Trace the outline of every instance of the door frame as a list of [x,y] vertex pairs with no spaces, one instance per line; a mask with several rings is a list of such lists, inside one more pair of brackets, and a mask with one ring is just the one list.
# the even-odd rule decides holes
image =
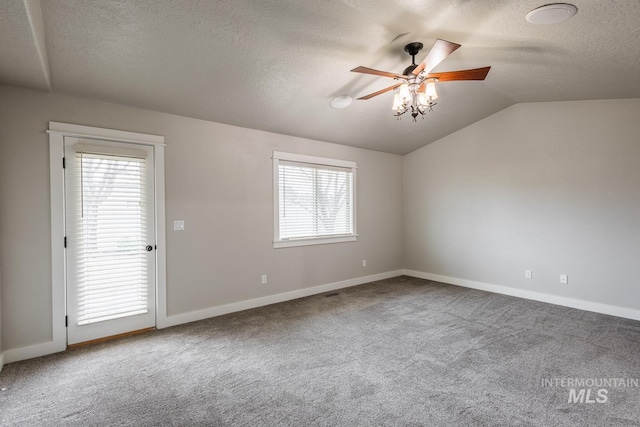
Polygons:
[[160,328],[166,325],[167,312],[166,295],[166,251],[165,208],[164,139],[162,136],[50,121],[48,130],[50,155],[51,231],[52,275],[52,340],[57,352],[67,348],[66,305],[66,255],[64,240],[66,234],[65,225],[65,188],[63,162],[64,158],[64,137],[77,137],[91,139],[98,143],[102,140],[152,146],[154,154],[155,194],[155,236],[157,248],[156,253],[156,327]]

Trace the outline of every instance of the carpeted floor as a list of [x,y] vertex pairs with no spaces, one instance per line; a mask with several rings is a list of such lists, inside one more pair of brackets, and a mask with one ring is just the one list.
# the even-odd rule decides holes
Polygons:
[[[338,295],[324,294],[229,315],[5,366],[0,375],[0,425],[36,425],[91,425],[336,426],[463,426],[470,425],[613,426],[640,425],[640,385],[628,379],[640,380],[640,322],[406,277],[398,277],[338,291]],[[574,388],[561,381],[586,381]],[[625,384],[611,382],[625,378]]]

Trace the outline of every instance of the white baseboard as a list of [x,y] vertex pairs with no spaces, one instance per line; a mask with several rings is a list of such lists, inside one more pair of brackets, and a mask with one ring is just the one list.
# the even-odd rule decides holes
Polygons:
[[[226,314],[286,301],[325,292],[398,276],[402,275],[402,269],[388,272],[341,281],[264,297],[224,305],[201,310],[167,317],[163,319],[159,318],[157,328],[164,328]],[[10,363],[64,351],[67,343],[60,344],[53,341],[46,342],[25,347],[6,350],[0,354],[0,370],[4,363]]]
[[460,286],[485,291],[527,299],[584,310],[604,314],[635,320],[640,320],[640,310],[631,309],[622,307],[588,301],[567,297],[559,296],[527,290],[498,285],[446,276],[405,269],[403,275]]
[[[615,316],[635,320],[640,320],[640,310],[636,310],[627,308],[537,292],[464,279],[405,269],[376,274],[282,293],[253,299],[171,316],[157,320],[159,329],[209,318],[240,311],[269,305],[371,282],[404,275],[485,291],[517,297],[548,303]],[[25,347],[6,350],[0,354],[0,372],[5,364],[63,351],[67,347],[51,341]]]
[[19,348],[4,350],[4,363],[10,363],[42,356],[63,351],[66,349],[66,344],[62,346],[54,341],[48,341],[50,342],[41,343],[29,346]]
[[341,281],[282,293],[223,305],[186,313],[168,316],[164,319],[158,319],[158,329],[205,319],[231,313],[278,303],[340,289],[399,276],[403,274],[403,270],[397,270],[388,272]]

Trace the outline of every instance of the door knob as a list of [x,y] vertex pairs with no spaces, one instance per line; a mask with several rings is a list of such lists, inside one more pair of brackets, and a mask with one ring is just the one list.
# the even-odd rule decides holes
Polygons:
[[147,245],[145,249],[147,250],[145,251],[152,251],[153,248],[152,245]]

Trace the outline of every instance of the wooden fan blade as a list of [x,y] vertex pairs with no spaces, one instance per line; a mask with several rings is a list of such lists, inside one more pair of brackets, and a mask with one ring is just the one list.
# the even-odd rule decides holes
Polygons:
[[395,89],[402,85],[402,83],[397,83],[399,84],[394,85],[362,97],[358,98],[358,100],[367,100],[378,95],[382,94]]
[[351,72],[355,72],[375,75],[393,78],[406,78],[406,76],[404,76],[384,71],[381,71],[373,69],[367,67],[359,66],[359,67],[352,69]]
[[486,77],[491,67],[490,66],[486,67],[473,69],[435,73],[431,73],[426,76],[426,78],[436,78],[440,82],[449,81],[472,80],[484,80]]
[[413,70],[412,74],[417,75],[424,70],[428,73],[444,60],[449,55],[462,45],[441,39],[437,39],[430,51],[421,63]]

